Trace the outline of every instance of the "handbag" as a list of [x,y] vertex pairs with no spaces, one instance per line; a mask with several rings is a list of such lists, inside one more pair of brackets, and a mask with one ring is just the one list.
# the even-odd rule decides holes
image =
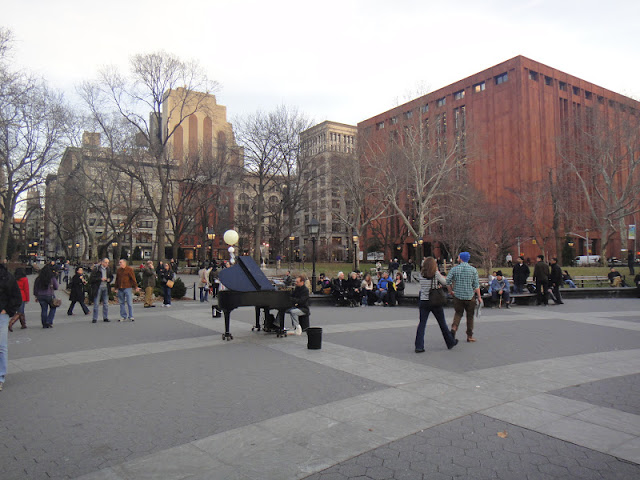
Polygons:
[[437,286],[439,284],[435,280],[435,275],[432,281],[432,285],[429,291],[429,306],[444,306],[447,302],[447,298],[442,288],[439,286],[434,287],[434,282]]
[[166,285],[169,288],[173,288],[174,284],[174,281],[172,280],[167,280]]
[[49,302],[50,309],[51,308],[56,308],[60,307],[62,302],[61,299],[58,299],[54,297],[52,297]]

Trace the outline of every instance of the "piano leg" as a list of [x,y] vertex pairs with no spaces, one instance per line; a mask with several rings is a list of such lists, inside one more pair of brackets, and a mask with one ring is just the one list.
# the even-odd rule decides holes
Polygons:
[[[260,321],[260,307],[255,307],[255,325],[256,326],[252,327],[252,331],[256,330],[259,331],[261,330]],[[266,319],[266,315],[265,313],[265,317]]]
[[286,337],[287,335],[286,331],[285,330],[285,309],[278,309],[278,314],[277,312],[279,322],[279,326],[277,332],[277,337]]
[[224,312],[225,326],[225,333],[221,335],[223,340],[229,341],[233,339],[233,337],[230,333],[230,311],[224,309],[223,314]]

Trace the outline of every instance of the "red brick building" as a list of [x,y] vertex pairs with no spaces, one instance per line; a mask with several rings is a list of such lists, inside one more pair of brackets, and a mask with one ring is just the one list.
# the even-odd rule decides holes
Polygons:
[[[473,153],[474,161],[469,163],[468,170],[471,183],[489,199],[498,192],[503,194],[528,188],[532,182],[544,181],[550,168],[559,165],[558,139],[563,133],[563,125],[571,124],[585,109],[596,109],[608,118],[625,112],[637,119],[640,111],[640,102],[616,93],[522,56],[518,56],[359,123],[358,133],[380,144],[388,143],[394,131],[402,134],[403,126],[418,119],[435,123],[451,143],[462,137],[474,142]],[[523,237],[521,248],[523,254],[532,258],[539,252],[530,235]],[[611,244],[609,255],[620,256],[620,240]],[[590,235],[591,248],[597,254],[599,240],[595,232]],[[575,236],[577,253],[585,247],[583,240]],[[518,252],[515,238],[511,254]],[[402,224],[396,221],[394,229],[402,230]],[[425,242],[437,241],[437,238],[424,238]],[[554,248],[549,254],[559,254]]]

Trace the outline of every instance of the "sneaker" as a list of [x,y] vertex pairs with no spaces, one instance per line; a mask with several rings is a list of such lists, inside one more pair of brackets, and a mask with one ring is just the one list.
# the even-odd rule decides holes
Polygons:
[[295,328],[295,334],[298,336],[302,335],[302,330],[300,325],[297,325]]
[[94,319],[93,318],[92,323],[97,323],[97,321],[98,320]]
[[421,353],[425,352],[425,349],[421,348],[423,349],[416,348],[415,351],[415,353]]
[[110,322],[111,321],[107,318],[102,321],[106,322]]
[[133,317],[131,317],[128,319],[132,322],[136,321],[135,320]]
[[126,321],[126,318],[122,317],[124,318],[120,318],[119,321],[119,322],[123,322]]

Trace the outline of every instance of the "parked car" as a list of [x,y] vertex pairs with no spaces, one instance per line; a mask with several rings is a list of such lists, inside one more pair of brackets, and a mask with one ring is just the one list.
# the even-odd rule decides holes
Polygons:
[[611,257],[607,260],[609,267],[615,267],[624,266],[625,264],[619,259],[615,257]]
[[574,262],[575,266],[577,266],[596,265],[600,263],[600,256],[598,255],[591,255],[587,256],[579,256],[575,257]]

